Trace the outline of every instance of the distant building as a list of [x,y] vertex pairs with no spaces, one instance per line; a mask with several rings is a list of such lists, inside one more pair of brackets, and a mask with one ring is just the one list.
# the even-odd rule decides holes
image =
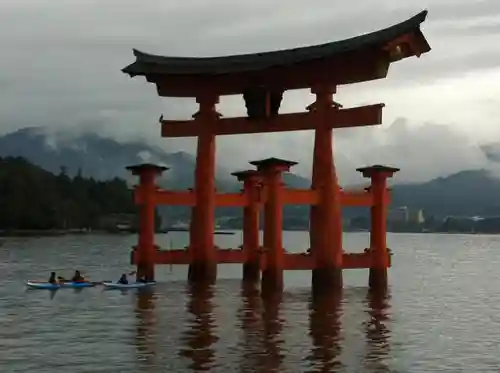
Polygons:
[[420,225],[425,223],[424,209],[418,209],[416,210],[410,210],[408,213],[408,222],[413,223],[411,224],[416,224]]

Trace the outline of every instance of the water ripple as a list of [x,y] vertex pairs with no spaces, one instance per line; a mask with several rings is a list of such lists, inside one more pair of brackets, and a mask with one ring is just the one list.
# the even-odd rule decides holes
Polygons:
[[[239,279],[241,267],[220,266],[218,283],[213,286],[195,286],[186,284],[186,267],[158,267],[158,287],[147,291],[107,291],[97,288],[79,290],[63,289],[53,292],[26,290],[22,281],[43,278],[53,269],[68,277],[74,269],[81,269],[90,278],[112,280],[128,268],[128,253],[135,237],[92,236],[9,240],[0,249],[0,342],[0,372],[50,372],[67,370],[86,372],[304,372],[496,372],[500,365],[497,344],[500,334],[500,295],[497,290],[500,277],[500,238],[492,236],[390,235],[390,245],[395,253],[389,293],[368,292],[366,271],[345,271],[345,291],[312,298],[309,290],[310,274],[299,271],[287,274],[285,293],[273,296],[262,297],[258,288],[242,285]],[[346,247],[365,248],[368,237],[363,234],[347,234]],[[285,240],[297,247],[306,246],[308,237],[299,232],[285,234]],[[178,234],[175,239],[182,244],[186,237]],[[233,246],[231,242],[222,242],[220,246]]]

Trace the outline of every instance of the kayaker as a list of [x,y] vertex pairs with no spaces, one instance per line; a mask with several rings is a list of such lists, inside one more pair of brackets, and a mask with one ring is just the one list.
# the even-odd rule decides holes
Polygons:
[[55,272],[51,272],[48,282],[48,283],[53,284],[58,284],[59,282],[60,281],[56,278],[56,274]]
[[80,271],[76,270],[74,275],[71,281],[77,283],[79,283],[86,282],[85,278],[81,275]]
[[117,283],[120,284],[128,284],[127,274],[123,273]]

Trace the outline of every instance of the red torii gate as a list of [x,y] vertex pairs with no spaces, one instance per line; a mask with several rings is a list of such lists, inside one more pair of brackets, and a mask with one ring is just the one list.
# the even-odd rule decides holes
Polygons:
[[[370,268],[370,286],[386,286],[390,256],[385,244],[386,230],[385,225],[388,200],[386,181],[398,169],[376,165],[358,170],[373,181],[369,190],[361,192],[342,191],[338,184],[333,158],[332,132],[334,128],[356,127],[381,124],[383,104],[344,109],[331,98],[339,85],[386,78],[390,63],[427,52],[431,50],[419,27],[428,13],[424,11],[408,20],[383,30],[341,41],[316,46],[264,53],[210,58],[190,58],[157,56],[133,50],[137,60],[122,70],[131,76],[142,75],[150,82],[155,83],[159,96],[180,97],[195,97],[200,107],[191,120],[166,120],[160,117],[162,137],[185,137],[196,136],[198,140],[194,190],[183,192],[161,191],[154,185],[154,176],[165,170],[154,165],[142,165],[129,167],[133,172],[141,176],[141,183],[136,193],[136,202],[142,205],[140,238],[138,248],[133,254],[133,262],[138,264],[139,271],[154,278],[154,263],[190,264],[189,280],[215,281],[217,263],[246,263],[246,277],[256,279],[256,268],[263,270],[263,282],[280,287],[282,283],[282,271],[286,269],[311,269],[313,273],[313,287],[342,288],[342,268]],[[245,184],[243,193],[218,194],[215,189],[215,136],[220,135],[261,133],[300,130],[315,130],[312,183],[311,190],[289,190],[282,185],[281,174],[297,163],[274,158],[251,162],[258,169],[236,174]],[[152,240],[151,216],[155,204],[174,204],[193,206],[189,250],[157,251]],[[310,228],[311,255],[285,253],[281,242],[282,206],[287,203],[311,205]],[[372,226],[370,248],[361,254],[344,254],[342,248],[341,205],[371,206]],[[216,206],[240,206],[246,208],[243,250],[220,250],[213,245],[214,211]],[[278,114],[283,94],[286,90],[310,88],[317,100],[301,113]],[[215,108],[221,95],[243,94],[249,117],[222,118]],[[256,243],[258,219],[255,215],[262,204],[265,212],[264,255],[257,255],[260,245]]]

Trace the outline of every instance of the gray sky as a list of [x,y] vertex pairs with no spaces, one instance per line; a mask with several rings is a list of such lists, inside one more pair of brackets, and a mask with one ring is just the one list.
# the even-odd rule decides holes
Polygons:
[[[336,131],[336,161],[343,184],[356,181],[355,167],[375,163],[385,163],[403,168],[397,180],[421,180],[465,169],[489,166],[478,148],[479,143],[500,140],[499,118],[500,68],[500,1],[446,0],[358,0],[354,1],[328,0],[204,0],[146,0],[5,0],[0,2],[0,43],[2,50],[0,61],[0,128],[3,133],[26,126],[65,127],[75,133],[92,130],[119,140],[142,136],[170,151],[183,150],[194,152],[193,141],[160,139],[157,120],[161,113],[170,118],[187,118],[197,110],[193,100],[176,100],[157,97],[155,87],[140,77],[131,79],[119,70],[134,60],[132,48],[158,54],[192,56],[208,56],[263,51],[316,44],[345,38],[386,27],[409,18],[423,9],[429,9],[429,16],[422,28],[433,50],[419,59],[413,58],[393,64],[386,80],[339,87],[336,100],[347,106],[384,102],[384,125],[371,129],[345,129]],[[246,161],[265,156],[281,156],[301,162],[296,171],[306,175],[310,172],[313,133],[301,132],[287,135],[273,134],[219,138],[218,161],[229,169],[247,167]],[[282,111],[301,111],[314,100],[308,92],[296,91],[285,94]],[[244,105],[240,97],[223,97],[218,110],[228,116],[244,114]]]

